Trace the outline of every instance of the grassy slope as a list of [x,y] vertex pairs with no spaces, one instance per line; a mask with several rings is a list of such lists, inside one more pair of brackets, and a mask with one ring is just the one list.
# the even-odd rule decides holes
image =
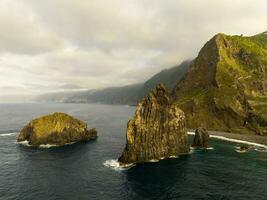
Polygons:
[[188,126],[192,128],[199,126],[206,126],[214,130],[230,131],[244,133],[254,132],[266,134],[266,127],[262,126],[255,122],[255,119],[247,119],[251,121],[244,126],[244,122],[248,117],[248,112],[266,119],[266,104],[261,102],[266,100],[265,95],[266,91],[265,87],[266,81],[265,73],[267,64],[267,35],[262,34],[251,37],[233,36],[229,36],[222,34],[218,34],[207,43],[202,49],[192,65],[190,70],[184,78],[176,87],[173,94],[176,98],[176,103],[186,112],[187,116]]

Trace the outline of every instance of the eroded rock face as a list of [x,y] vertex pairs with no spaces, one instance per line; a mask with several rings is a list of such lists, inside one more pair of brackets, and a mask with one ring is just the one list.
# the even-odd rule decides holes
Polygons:
[[208,148],[210,147],[209,142],[209,135],[208,131],[204,128],[201,127],[199,128],[195,131],[195,134],[193,142],[192,147],[199,148]]
[[164,158],[181,154],[185,154],[189,152],[189,149],[187,143],[187,138],[185,120],[185,116],[182,110],[181,110],[175,105],[171,103],[167,89],[161,83],[157,88],[150,93],[148,97],[144,99],[138,104],[134,117],[128,122],[126,134],[126,146],[122,154],[119,158],[119,162],[122,164],[126,164],[149,161],[150,160]]
[[81,141],[86,141],[97,138],[97,133],[96,129],[87,130],[87,124],[66,114],[62,113],[54,113],[54,114],[41,117],[33,120],[22,129],[18,137],[18,142],[27,140],[31,146],[38,146],[44,144],[49,144],[61,146],[70,143]]

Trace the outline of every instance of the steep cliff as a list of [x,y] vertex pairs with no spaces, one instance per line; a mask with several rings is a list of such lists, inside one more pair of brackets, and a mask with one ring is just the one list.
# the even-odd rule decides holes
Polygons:
[[205,44],[198,56],[193,62],[185,76],[175,87],[173,94],[176,104],[186,113],[187,123],[190,128],[196,128],[200,126],[204,126],[213,130],[220,130],[244,133],[255,133],[263,135],[267,135],[267,106],[266,85],[267,81],[266,77],[267,65],[267,35],[263,33],[251,37],[235,36],[230,36],[223,34],[218,34]]
[[80,141],[86,141],[97,138],[97,133],[96,129],[87,130],[87,124],[66,114],[62,113],[54,113],[54,114],[41,117],[33,120],[23,128],[22,128],[18,137],[18,142],[27,140],[30,145],[34,146],[47,145],[45,144],[62,146],[63,145]]
[[126,146],[122,154],[119,159],[120,164],[143,162],[155,159],[159,159],[188,153],[189,149],[187,143],[187,138],[185,120],[185,116],[182,110],[181,110],[175,105],[171,103],[168,91],[167,91],[166,87],[160,84],[156,89],[149,93],[148,97],[143,99],[138,105],[134,117],[128,122],[126,134]]

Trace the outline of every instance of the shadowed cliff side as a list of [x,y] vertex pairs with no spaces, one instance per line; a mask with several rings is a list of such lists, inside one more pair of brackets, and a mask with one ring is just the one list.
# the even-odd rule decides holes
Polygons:
[[155,88],[156,89],[149,93],[148,97],[143,99],[138,105],[134,117],[128,122],[126,134],[126,146],[118,161],[122,164],[125,164],[143,162],[151,160],[165,158],[173,156],[177,156],[180,154],[185,154],[189,152],[189,148],[187,144],[187,138],[185,120],[185,116],[182,110],[173,104],[171,104],[169,94],[165,86],[161,84]]

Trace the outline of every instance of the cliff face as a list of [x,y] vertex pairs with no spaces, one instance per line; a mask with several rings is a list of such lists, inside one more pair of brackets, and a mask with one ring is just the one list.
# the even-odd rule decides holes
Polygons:
[[28,140],[29,144],[33,146],[38,146],[44,144],[56,145],[61,146],[70,143],[81,141],[87,141],[91,139],[96,139],[97,135],[96,129],[87,130],[87,124],[66,114],[62,113],[54,113],[54,114],[41,117],[32,121],[23,128],[20,132],[18,138],[18,142]]
[[234,36],[229,36],[222,34],[218,34],[209,41],[201,50],[198,56],[194,61],[186,75],[175,87],[173,94],[176,104],[186,113],[187,123],[190,128],[195,128],[203,126],[213,130],[219,130],[246,133],[255,133],[263,135],[267,135],[267,98],[266,91],[267,51],[267,34],[260,34],[252,37]]
[[171,103],[167,89],[163,85],[159,85],[156,89],[152,91],[149,95],[138,104],[134,117],[128,122],[126,134],[126,146],[122,154],[119,158],[119,162],[122,164],[142,162],[148,161],[154,159],[164,158],[181,154],[185,154],[189,152],[189,149],[187,143],[187,138],[184,113],[178,107]]

